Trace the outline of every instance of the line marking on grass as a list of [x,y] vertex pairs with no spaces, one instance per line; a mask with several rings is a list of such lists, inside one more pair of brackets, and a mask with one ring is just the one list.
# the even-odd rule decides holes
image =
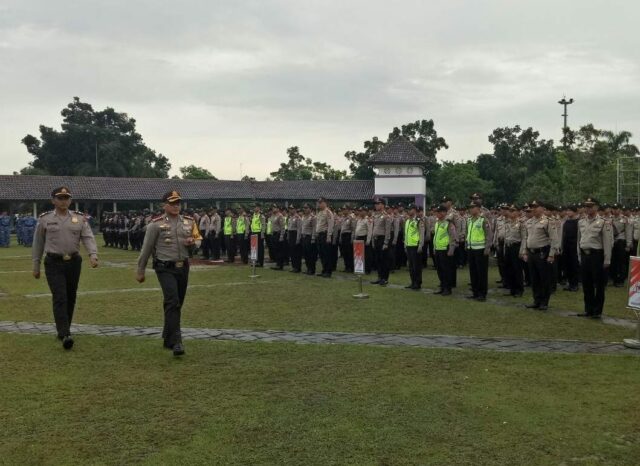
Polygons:
[[[537,340],[510,338],[439,335],[423,335],[376,333],[315,332],[298,332],[270,330],[217,329],[208,328],[182,328],[182,337],[186,340],[227,340],[245,342],[273,342],[328,345],[335,344],[398,347],[414,347],[428,349],[443,349],[530,353],[625,355],[640,356],[640,351],[627,348],[620,343],[565,340]],[[73,335],[87,335],[111,337],[136,337],[161,338],[162,327],[155,327],[79,324],[72,324],[71,329]],[[0,321],[0,332],[26,334],[56,335],[55,324],[47,323]]]
[[[162,289],[158,287],[141,287],[139,288],[113,289],[80,291],[76,294],[79,296],[88,295],[94,295],[116,293],[143,292],[154,291],[159,291]],[[251,285],[255,283],[251,282],[226,282],[228,283],[202,284],[189,285],[187,289],[200,288],[207,288],[229,286],[236,286]],[[22,295],[27,298],[36,298],[51,297],[51,293],[34,293]],[[273,281],[262,280],[254,284],[270,283]]]

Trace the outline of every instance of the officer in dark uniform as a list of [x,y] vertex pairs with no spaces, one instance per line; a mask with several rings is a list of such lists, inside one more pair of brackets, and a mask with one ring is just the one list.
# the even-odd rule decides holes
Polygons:
[[73,348],[74,342],[70,335],[70,327],[74,312],[82,259],[79,253],[79,243],[83,243],[90,257],[91,267],[94,268],[98,266],[97,248],[94,236],[88,223],[82,213],[69,211],[71,200],[71,192],[65,185],[52,191],[52,203],[56,209],[40,215],[36,228],[32,250],[33,268],[33,275],[36,279],[40,279],[40,264],[43,253],[45,254],[45,273],[52,296],[54,316],[58,339],[62,340],[63,347],[67,350]]
[[188,282],[189,266],[189,249],[199,247],[202,240],[194,218],[187,216],[180,215],[181,203],[181,195],[175,190],[167,193],[162,197],[164,214],[156,218],[148,225],[142,249],[138,261],[136,280],[140,283],[145,282],[145,270],[149,257],[153,256],[153,266],[163,292],[164,300],[164,327],[163,331],[164,347],[173,350],[174,356],[179,356],[184,354],[180,328],[181,310],[185,299]]

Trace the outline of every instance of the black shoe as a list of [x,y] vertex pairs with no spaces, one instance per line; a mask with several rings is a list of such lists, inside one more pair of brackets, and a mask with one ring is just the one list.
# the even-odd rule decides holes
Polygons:
[[591,318],[592,316],[592,314],[584,313],[579,313],[575,315],[576,317]]
[[324,278],[331,278],[332,274],[330,273],[324,273],[326,274],[321,274],[321,277]]
[[518,292],[511,295],[512,296],[515,298],[520,298],[524,295],[523,294],[522,292]]
[[603,317],[599,314],[594,314],[596,315],[591,315],[590,318],[595,320],[599,320]]
[[379,285],[382,286],[386,286],[388,283],[388,281],[386,280],[380,280]]
[[450,296],[452,293],[452,291],[447,289],[448,290],[443,290],[441,294],[443,296]]
[[413,288],[410,288],[415,291],[419,291],[421,290],[421,286],[416,286],[418,285],[414,286]]
[[537,310],[544,311],[548,310],[548,306],[546,305],[541,305],[537,308],[539,309]]
[[473,295],[466,295],[465,298],[468,299],[475,299],[473,300],[477,299],[477,296]]
[[298,269],[294,269],[290,270],[290,273],[300,273],[300,270]]
[[65,350],[69,350],[74,347],[74,342],[73,338],[69,335],[68,335],[64,337],[62,341],[62,345]]
[[185,354],[185,351],[183,346],[182,343],[178,343],[173,346],[173,355],[176,356],[180,356]]
[[434,292],[433,294],[440,295],[440,294],[444,294],[444,290],[443,289],[439,289],[439,290]]
[[485,302],[486,300],[486,296],[480,296],[475,299],[480,302]]
[[532,303],[534,304],[529,304],[525,305],[525,308],[530,309],[536,309],[540,308],[540,304],[536,303]]
[[166,349],[173,349],[174,345],[170,343],[166,340],[164,340],[163,343],[163,348]]
[[501,280],[496,280],[495,284],[496,283],[497,284],[501,284],[504,282]]
[[283,267],[279,267],[278,266],[274,267],[271,267],[271,270],[280,271],[284,270],[283,269]]
[[379,280],[371,281],[370,284],[374,285],[378,285],[380,284],[382,280],[378,279]]
[[415,289],[415,286],[413,285],[407,285],[409,286],[405,286],[404,289]]

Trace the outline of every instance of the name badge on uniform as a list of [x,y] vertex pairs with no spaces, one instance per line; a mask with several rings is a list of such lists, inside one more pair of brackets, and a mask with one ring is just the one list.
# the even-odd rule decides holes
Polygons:
[[76,223],[78,223],[78,218],[74,216],[74,218],[73,216],[71,222],[75,224]]
[[184,225],[189,225],[189,221],[186,219],[183,221]]

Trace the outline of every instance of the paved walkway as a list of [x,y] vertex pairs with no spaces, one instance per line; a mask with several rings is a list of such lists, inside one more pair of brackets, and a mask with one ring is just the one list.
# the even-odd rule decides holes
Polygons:
[[[425,348],[433,348],[487,350],[506,352],[619,354],[640,356],[640,351],[629,349],[618,343],[557,340],[534,340],[507,338],[487,338],[439,335],[416,335],[377,333],[309,332],[294,332],[269,330],[259,331],[228,329],[183,328],[183,338],[187,340],[221,340],[275,342],[292,342],[302,344],[344,344],[401,347],[407,346]],[[71,333],[79,335],[145,337],[160,338],[162,330],[160,327],[140,327],[74,324]],[[55,335],[55,325],[50,323],[0,321],[0,332],[10,333]]]

